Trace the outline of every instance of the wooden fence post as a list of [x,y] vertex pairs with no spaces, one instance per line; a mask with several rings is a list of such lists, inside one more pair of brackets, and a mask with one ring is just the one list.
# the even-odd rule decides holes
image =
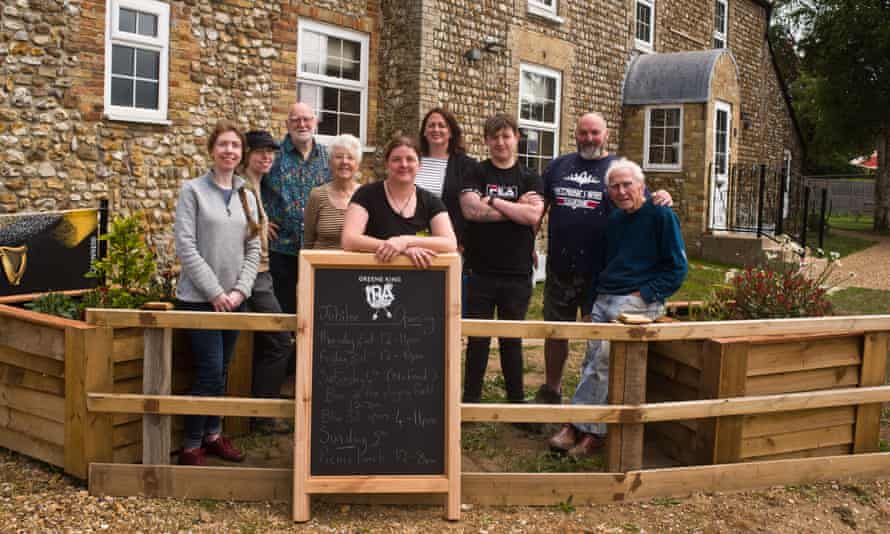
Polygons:
[[89,463],[111,462],[113,458],[113,429],[112,414],[89,412],[87,408],[87,393],[113,393],[114,384],[113,339],[113,329],[105,327],[86,328],[65,328],[65,437],[64,456],[65,472],[77,478],[87,479]]
[[[747,378],[746,373],[750,343],[722,343],[718,341],[706,341],[703,352],[700,389],[700,399],[713,399],[745,396]],[[697,461],[704,465],[737,462],[741,460],[742,435],[744,416],[726,416],[699,420],[695,446]]]
[[[144,328],[143,394],[170,395],[172,387],[172,328]],[[143,421],[142,464],[147,465],[166,465],[170,463],[172,417],[168,415],[144,414]]]
[[[888,345],[890,345],[890,333],[886,332],[865,333],[859,387],[885,385],[888,360]],[[881,403],[876,404],[865,404],[857,406],[854,433],[853,453],[879,452],[880,434]]]
[[[616,342],[611,342],[609,378],[609,404],[639,405],[645,403],[647,358],[648,358],[648,342]],[[623,423],[618,425],[610,424],[607,439],[606,451],[608,472],[625,472],[642,468],[643,462],[643,451],[644,425],[640,423]]]

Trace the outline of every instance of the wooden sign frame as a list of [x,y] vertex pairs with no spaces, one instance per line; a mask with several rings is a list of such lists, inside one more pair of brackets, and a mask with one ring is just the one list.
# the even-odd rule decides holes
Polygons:
[[382,263],[376,260],[373,254],[336,251],[302,251],[299,260],[299,270],[297,330],[297,376],[295,404],[293,519],[298,522],[308,521],[311,517],[310,495],[314,494],[399,493],[419,493],[446,494],[446,519],[459,521],[461,499],[460,391],[461,379],[460,363],[461,349],[460,331],[461,309],[460,297],[461,285],[461,260],[458,254],[441,254],[434,259],[430,269],[445,271],[445,342],[444,383],[445,429],[444,460],[445,472],[441,475],[364,475],[312,476],[310,466],[313,343],[314,334],[315,274],[318,269],[332,268],[339,270],[413,270],[417,268],[406,258],[400,255],[390,263]]

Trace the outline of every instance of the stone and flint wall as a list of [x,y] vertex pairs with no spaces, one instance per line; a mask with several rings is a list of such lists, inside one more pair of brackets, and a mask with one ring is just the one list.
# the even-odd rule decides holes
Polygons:
[[[430,106],[444,105],[455,111],[465,128],[470,154],[484,156],[482,125],[486,117],[500,111],[518,114],[519,65],[524,62],[561,71],[560,153],[574,150],[572,131],[576,117],[591,109],[604,113],[611,127],[610,150],[616,152],[628,126],[622,126],[621,85],[633,51],[633,0],[559,0],[559,21],[529,13],[527,1],[396,0],[176,0],[170,2],[169,125],[112,121],[103,117],[106,2],[94,0],[6,0],[0,13],[0,212],[64,209],[97,205],[100,198],[109,198],[114,213],[146,212],[154,241],[163,249],[170,240],[178,185],[207,169],[206,137],[218,119],[235,119],[243,128],[265,128],[282,137],[287,109],[296,96],[297,22],[302,17],[368,34],[369,40],[367,143],[378,154],[393,131],[417,132],[421,117]],[[800,150],[765,41],[766,11],[761,0],[730,0],[729,45],[740,65],[741,109],[750,127],[739,129],[739,161],[780,161],[783,147],[792,146],[795,166],[801,162]],[[714,3],[709,0],[658,0],[655,52],[710,49]],[[483,47],[487,37],[501,46],[472,62],[463,57],[467,49]],[[695,209],[702,193],[678,184],[679,202]],[[378,165],[369,152],[364,166],[367,178]]]
[[16,0],[4,4],[0,26],[0,79],[4,80],[0,95],[0,212],[64,209],[97,205],[99,198],[109,198],[113,213],[127,214],[137,210],[145,212],[151,227],[150,239],[165,253],[172,238],[172,227],[176,198],[181,182],[199,175],[208,169],[207,137],[219,119],[234,119],[241,127],[270,129],[278,137],[285,135],[284,118],[296,95],[297,22],[300,16],[366,33],[370,36],[368,143],[374,145],[378,112],[379,2],[357,0],[301,2],[227,0],[214,2],[191,0],[171,2],[169,66],[169,126],[107,120],[103,117],[106,3],[102,1]]

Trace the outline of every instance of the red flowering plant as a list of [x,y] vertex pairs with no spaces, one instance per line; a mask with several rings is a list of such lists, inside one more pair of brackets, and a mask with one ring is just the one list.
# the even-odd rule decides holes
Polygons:
[[732,320],[819,317],[832,314],[832,306],[828,298],[829,289],[839,283],[836,277],[832,276],[840,265],[837,253],[830,253],[827,258],[822,251],[818,249],[816,259],[804,257],[800,262],[769,262],[767,267],[747,267],[739,271],[729,271],[726,285],[716,287],[709,298],[692,314],[696,320]]

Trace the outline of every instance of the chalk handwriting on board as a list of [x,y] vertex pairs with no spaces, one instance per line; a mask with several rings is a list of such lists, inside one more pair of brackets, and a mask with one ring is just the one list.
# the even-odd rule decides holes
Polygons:
[[444,272],[438,271],[387,271],[321,270],[316,272],[314,321],[313,325],[312,410],[310,454],[312,475],[389,474],[440,474],[444,472],[445,378]]

